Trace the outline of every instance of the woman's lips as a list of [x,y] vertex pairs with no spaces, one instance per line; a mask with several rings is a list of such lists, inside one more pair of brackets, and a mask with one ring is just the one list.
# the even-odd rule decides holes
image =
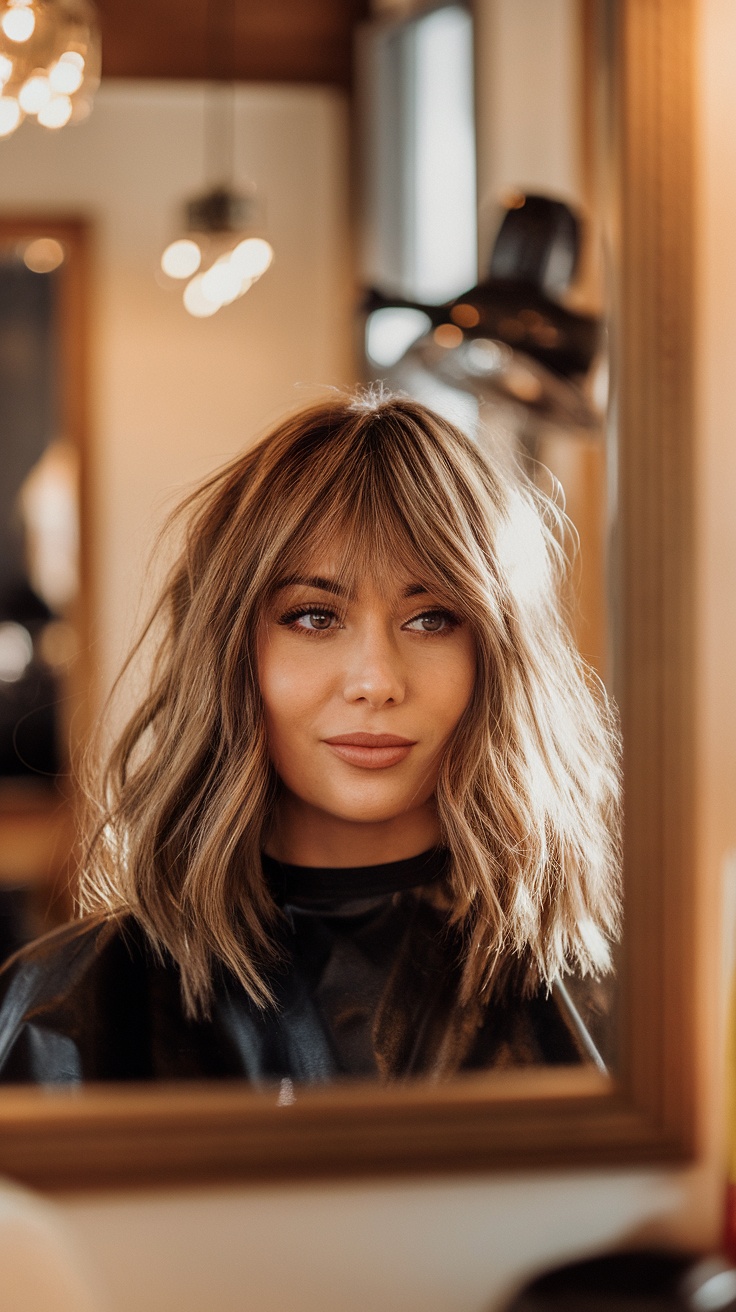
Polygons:
[[382,769],[398,764],[406,758],[416,742],[395,735],[381,734],[356,733],[336,736],[323,741],[345,762],[358,767],[370,769]]

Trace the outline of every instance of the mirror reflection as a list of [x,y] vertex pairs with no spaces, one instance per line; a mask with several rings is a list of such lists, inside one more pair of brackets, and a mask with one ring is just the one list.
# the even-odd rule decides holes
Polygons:
[[[1,973],[0,1079],[41,1083],[239,1077],[291,1099],[295,1085],[349,1079],[448,1078],[462,1072],[553,1065],[612,1066],[612,952],[619,933],[619,748],[609,652],[606,370],[591,106],[584,99],[597,36],[574,4],[551,4],[548,17],[566,54],[564,111],[546,130],[568,172],[537,166],[526,129],[505,116],[502,77],[490,95],[472,79],[500,73],[487,28],[459,4],[366,24],[359,35],[360,297],[346,276],[344,102],[319,91],[103,86],[91,118],[66,138],[7,142],[10,186],[24,199],[34,152],[48,162],[49,202],[70,194],[81,211],[101,210],[97,371],[100,441],[94,569],[106,587],[93,606],[100,686],[113,688],[81,767],[64,746],[69,698],[47,637],[71,664],[80,523],[72,460],[53,412],[55,353],[66,359],[52,311],[55,270],[28,266],[34,242],[9,244],[4,305],[16,315],[0,365],[17,381],[13,354],[26,333],[35,382],[3,420],[24,470],[4,488],[8,539],[42,615],[8,613],[2,628],[28,656],[8,685],[8,787],[44,788],[87,817],[74,890],[81,917],[24,948]],[[543,32],[525,49],[525,6],[493,6],[493,47],[539,60]],[[44,541],[37,508],[66,477],[67,540]],[[14,937],[33,937],[27,882],[9,872],[7,893]],[[513,181],[483,155],[491,121],[494,134],[518,139]],[[66,918],[53,903],[61,877],[47,865],[46,924]],[[198,193],[192,139],[204,143],[204,189]],[[89,160],[108,161],[111,141],[119,147],[114,169],[91,174]],[[23,747],[35,713],[41,764]],[[347,355],[351,319],[357,328],[357,360]],[[143,564],[166,517],[148,573]]]
[[78,736],[71,723],[83,670],[81,616],[78,404],[70,384],[62,344],[70,327],[70,301],[80,264],[78,229],[73,226],[30,222],[0,225],[0,337],[0,428],[3,444],[0,581],[0,824],[3,839],[0,861],[0,950],[4,958],[52,922],[65,919],[72,911],[68,882],[73,836],[72,798],[68,780],[72,740]]

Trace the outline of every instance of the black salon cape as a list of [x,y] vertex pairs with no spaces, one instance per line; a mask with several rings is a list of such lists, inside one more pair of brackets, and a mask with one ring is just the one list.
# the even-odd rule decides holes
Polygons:
[[513,991],[483,1007],[458,1005],[461,945],[430,893],[446,869],[446,854],[437,849],[411,860],[352,870],[306,870],[263,859],[273,895],[284,911],[280,928],[284,960],[271,977],[276,1005],[261,1010],[223,969],[216,970],[214,999],[208,1019],[189,1020],[183,1009],[178,968],[172,959],[159,959],[133,916],[83,919],[45,936],[16,955],[0,974],[0,1081],[74,1085],[87,1081],[132,1081],[241,1077],[262,1088],[282,1080],[321,1084],[348,1076],[392,1080],[422,1075],[438,1078],[463,1070],[533,1065],[602,1064],[579,1013],[562,986],[526,998]]

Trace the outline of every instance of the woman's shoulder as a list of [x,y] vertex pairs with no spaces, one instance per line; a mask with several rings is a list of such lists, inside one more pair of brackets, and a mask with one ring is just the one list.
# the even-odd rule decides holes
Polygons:
[[0,1002],[4,1013],[6,998],[21,993],[30,1000],[41,1002],[45,997],[58,996],[60,984],[68,988],[101,959],[123,943],[131,950],[140,950],[139,935],[132,917],[125,915],[118,916],[94,915],[70,922],[50,931],[16,951],[0,968]]
[[[141,931],[131,916],[91,916],[60,927],[24,947],[5,963],[0,973],[0,1080],[15,1082],[65,1082],[80,1079],[86,1053],[94,1047],[95,1033],[103,1022],[107,1028],[110,1009],[125,1003],[135,1006],[136,982],[146,970],[146,949]],[[125,1046],[125,1030],[121,1034],[121,1047]]]

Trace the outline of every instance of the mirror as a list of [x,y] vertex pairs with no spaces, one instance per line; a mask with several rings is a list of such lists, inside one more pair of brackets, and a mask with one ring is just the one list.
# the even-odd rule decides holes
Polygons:
[[[7,1172],[37,1183],[189,1179],[237,1174],[459,1169],[496,1164],[669,1155],[688,1150],[688,1062],[677,1047],[675,1003],[688,983],[672,955],[692,873],[688,846],[657,848],[655,814],[681,831],[690,807],[681,759],[666,750],[692,700],[682,640],[672,648],[667,684],[645,652],[660,652],[682,617],[667,591],[657,613],[651,607],[652,588],[682,549],[669,494],[688,453],[687,402],[691,373],[690,342],[680,318],[682,290],[691,276],[687,225],[666,219],[667,207],[648,205],[657,186],[690,195],[689,159],[672,124],[689,122],[688,80],[669,79],[667,62],[683,50],[684,11],[651,6],[649,21],[624,1],[597,11],[612,40],[616,162],[610,218],[618,270],[615,278],[622,554],[620,592],[624,639],[616,672],[624,722],[627,799],[627,918],[623,1055],[615,1084],[590,1068],[479,1074],[436,1087],[427,1082],[380,1090],[363,1084],[281,1097],[226,1088],[89,1089],[72,1100],[30,1090],[3,1090],[0,1111],[15,1133],[2,1161]],[[82,131],[96,146],[99,169],[81,179],[70,136],[42,146],[45,184],[83,209],[100,206],[116,187],[101,236],[98,406],[101,430],[117,439],[98,453],[97,514],[105,511],[107,593],[97,602],[106,683],[127,641],[151,519],[153,478],[158,515],[186,480],[203,475],[242,442],[243,414],[254,427],[292,400],[291,380],[343,382],[351,371],[331,328],[337,304],[349,320],[350,301],[339,250],[340,105],[327,95],[299,114],[299,133],[280,133],[280,169],[270,168],[264,122],[295,123],[284,104],[264,90],[242,91],[240,123],[248,130],[249,170],[266,181],[273,248],[285,252],[280,295],[270,303],[265,279],[243,301],[237,336],[219,316],[210,322],[206,362],[197,325],[181,318],[181,306],[151,281],[173,204],[191,187],[188,144],[201,125],[201,95],[179,89],[110,87]],[[22,136],[8,143],[7,195],[28,187]],[[671,916],[652,947],[653,910],[666,885]],[[195,424],[212,435],[206,452],[185,446]],[[287,333],[277,361],[262,347],[267,334]],[[308,267],[298,258],[298,233],[311,241]],[[660,1055],[673,1053],[666,1099]],[[234,398],[233,406],[206,407],[216,391]],[[295,177],[302,186],[299,214],[290,203]],[[673,139],[657,135],[664,108]],[[668,480],[660,479],[665,439],[668,443]],[[172,171],[156,193],[163,158]],[[114,162],[104,133],[115,127]],[[140,468],[129,457],[134,431]],[[155,330],[145,318],[155,302]],[[126,517],[114,505],[127,496]]]

